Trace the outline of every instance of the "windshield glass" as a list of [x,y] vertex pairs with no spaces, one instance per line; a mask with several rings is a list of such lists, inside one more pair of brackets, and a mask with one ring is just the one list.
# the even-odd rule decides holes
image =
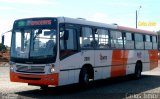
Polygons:
[[12,57],[19,58],[26,58],[28,59],[29,57],[36,58],[43,58],[52,57],[56,54],[56,50],[53,49],[56,49],[56,30],[54,29],[44,29],[40,28],[38,29],[21,29],[13,30],[12,39],[11,58]]

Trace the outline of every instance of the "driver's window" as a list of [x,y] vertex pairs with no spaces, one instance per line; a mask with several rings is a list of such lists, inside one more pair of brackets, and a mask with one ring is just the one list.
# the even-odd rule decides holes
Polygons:
[[66,27],[62,29],[60,29],[60,59],[63,59],[71,55],[72,55],[78,51],[77,35],[77,29],[70,27]]
[[60,32],[60,39],[61,37],[60,42],[60,46],[61,50],[77,50],[77,44],[76,33],[76,29],[66,28],[65,32],[66,31],[68,31],[68,38],[66,39],[62,36],[66,35],[64,33],[64,31]]

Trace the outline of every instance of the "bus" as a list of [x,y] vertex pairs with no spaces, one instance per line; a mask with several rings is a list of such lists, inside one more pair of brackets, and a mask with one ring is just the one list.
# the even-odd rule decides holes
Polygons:
[[123,76],[133,74],[135,78],[141,78],[141,72],[151,70],[157,67],[158,65],[157,34],[154,32],[138,29],[131,28],[117,25],[88,21],[84,19],[80,19],[63,17],[43,17],[41,18],[30,18],[15,20],[12,31],[10,65],[10,80],[13,82],[17,82],[28,83],[28,85],[32,85],[39,86],[44,89],[50,86],[60,86],[80,83],[81,85],[88,86],[91,81],[105,79],[113,77]]

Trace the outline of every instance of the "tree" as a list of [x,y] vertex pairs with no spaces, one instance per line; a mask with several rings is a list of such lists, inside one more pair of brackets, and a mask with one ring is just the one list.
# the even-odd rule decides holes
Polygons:
[[7,51],[7,47],[1,43],[0,44],[0,52],[2,53]]

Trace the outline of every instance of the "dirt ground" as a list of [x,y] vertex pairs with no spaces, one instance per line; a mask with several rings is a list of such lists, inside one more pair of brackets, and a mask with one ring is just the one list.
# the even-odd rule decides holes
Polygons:
[[8,51],[4,53],[0,53],[0,66],[4,66],[4,65],[8,64],[8,63],[10,59],[10,52]]

